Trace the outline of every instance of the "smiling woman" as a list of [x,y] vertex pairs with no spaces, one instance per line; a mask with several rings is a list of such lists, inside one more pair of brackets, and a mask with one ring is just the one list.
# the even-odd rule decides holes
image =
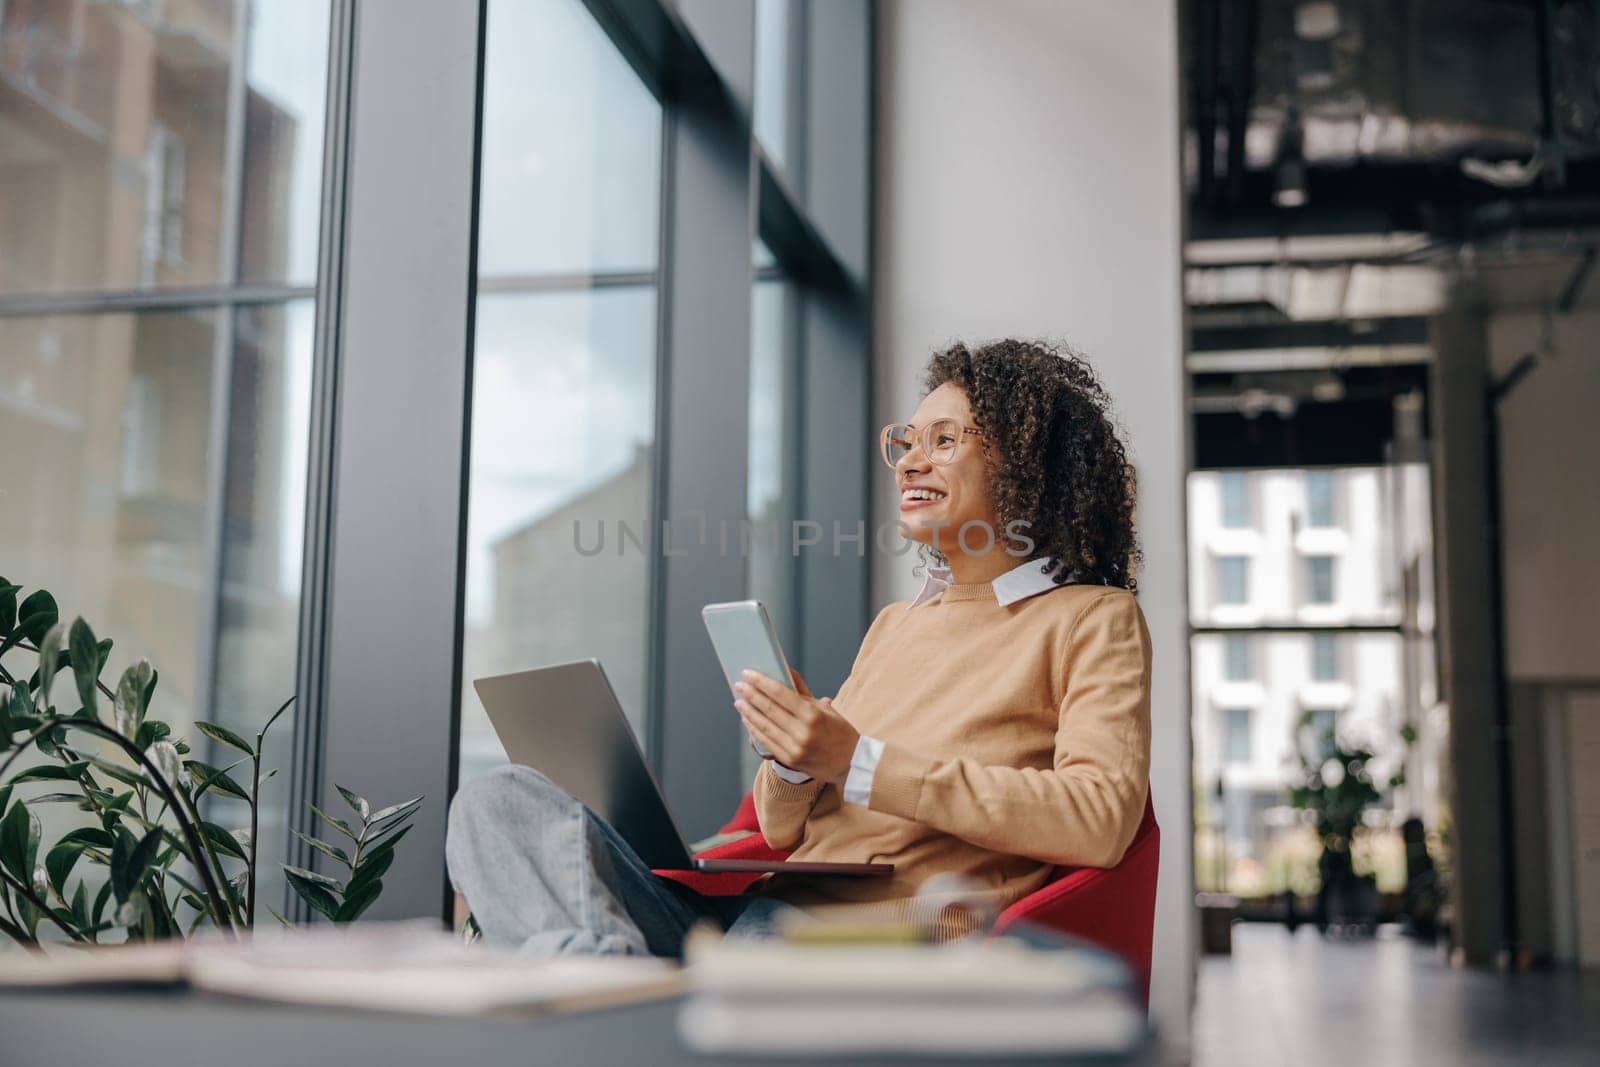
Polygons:
[[[928,392],[909,422],[884,428],[878,443],[897,475],[903,528],[938,562],[920,595],[880,611],[861,643],[849,676],[834,696],[816,697],[798,673],[787,683],[747,671],[734,686],[734,706],[748,731],[770,754],[755,779],[755,807],[766,843],[798,862],[893,864],[891,876],[849,880],[786,871],[738,896],[715,899],[681,887],[664,896],[628,842],[547,780],[521,767],[482,780],[459,796],[451,817],[450,870],[488,937],[535,951],[673,951],[690,923],[707,918],[741,935],[761,932],[786,908],[906,921],[924,879],[954,874],[978,886],[970,910],[938,919],[937,936],[956,936],[1044,885],[1059,866],[1114,866],[1129,845],[1146,806],[1150,752],[1151,638],[1131,589],[1137,550],[1132,526],[1133,474],[1109,418],[1107,397],[1082,358],[1031,342],[1006,341],[973,349],[958,345],[933,357]],[[1030,534],[1000,550],[993,534],[1002,521]],[[584,877],[571,878],[571,856],[589,857]]]

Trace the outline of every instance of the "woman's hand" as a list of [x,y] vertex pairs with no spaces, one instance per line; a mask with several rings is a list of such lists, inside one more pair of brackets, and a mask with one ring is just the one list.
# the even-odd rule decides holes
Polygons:
[[847,776],[859,734],[833,706],[830,698],[815,699],[800,675],[791,668],[794,689],[751,669],[741,672],[742,681],[734,684],[735,706],[749,731],[779,763],[825,782],[841,781]]

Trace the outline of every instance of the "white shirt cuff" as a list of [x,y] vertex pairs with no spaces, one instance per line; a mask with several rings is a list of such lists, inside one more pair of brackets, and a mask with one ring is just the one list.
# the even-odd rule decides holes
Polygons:
[[875,770],[884,749],[884,742],[862,734],[852,755],[851,765],[844,784],[843,797],[845,801],[863,806],[869,804]]
[[786,782],[793,784],[801,784],[811,781],[812,777],[806,773],[789,768],[774,760],[768,761],[773,772]]

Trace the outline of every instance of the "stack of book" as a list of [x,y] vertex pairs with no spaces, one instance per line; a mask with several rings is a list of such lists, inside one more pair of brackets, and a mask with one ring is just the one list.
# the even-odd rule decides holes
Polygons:
[[1136,1050],[1146,1038],[1147,1022],[1124,965],[1112,955],[1082,944],[1035,937],[976,938],[938,945],[888,938],[876,943],[856,937],[832,942],[814,937],[755,941],[694,934],[686,947],[690,992],[680,1013],[680,1031],[685,1043],[698,1052],[842,1057],[853,1055],[991,1055],[1114,1056]]

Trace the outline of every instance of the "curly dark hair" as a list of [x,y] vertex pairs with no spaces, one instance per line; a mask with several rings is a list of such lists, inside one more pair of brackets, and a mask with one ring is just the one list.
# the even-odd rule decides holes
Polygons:
[[[1137,592],[1136,573],[1142,558],[1135,530],[1136,472],[1111,415],[1111,399],[1084,357],[1067,346],[1025,340],[1007,339],[970,347],[959,342],[933,355],[923,380],[928,392],[950,382],[967,396],[976,426],[999,457],[988,461],[995,508],[1002,527],[1016,520],[1026,521],[1025,533],[1035,542],[1030,558],[1053,557],[1058,564],[1053,574],[1056,583],[1096,581]],[[944,563],[943,553],[924,544],[922,554]]]

